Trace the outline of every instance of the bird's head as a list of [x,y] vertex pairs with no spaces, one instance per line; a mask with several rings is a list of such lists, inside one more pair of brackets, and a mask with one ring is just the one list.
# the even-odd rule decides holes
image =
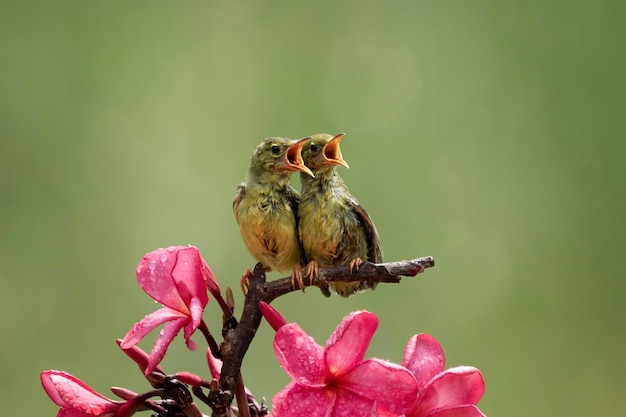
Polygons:
[[279,137],[271,137],[265,139],[257,146],[252,157],[250,169],[250,174],[260,179],[285,176],[294,171],[300,171],[313,176],[311,170],[304,164],[301,153],[302,148],[310,137],[303,138],[296,141],[290,139]]
[[343,159],[340,148],[340,142],[345,134],[341,133],[334,136],[327,134],[315,134],[305,143],[302,149],[302,157],[306,166],[307,166],[314,172],[318,171],[327,167],[331,168],[337,165],[342,165],[349,169],[347,162]]

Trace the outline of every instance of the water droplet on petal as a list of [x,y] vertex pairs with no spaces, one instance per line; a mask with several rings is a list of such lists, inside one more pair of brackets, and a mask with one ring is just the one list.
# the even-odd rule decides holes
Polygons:
[[170,253],[175,251],[176,249],[176,247],[174,246],[169,246],[167,249],[168,253],[169,251]]
[[151,272],[154,272],[156,268],[156,261],[153,259],[151,259],[148,264],[148,266]]
[[301,349],[303,344],[303,341],[301,337],[296,337],[295,340],[295,344],[297,349]]
[[161,263],[165,263],[168,259],[168,258],[167,254],[163,254],[160,258]]

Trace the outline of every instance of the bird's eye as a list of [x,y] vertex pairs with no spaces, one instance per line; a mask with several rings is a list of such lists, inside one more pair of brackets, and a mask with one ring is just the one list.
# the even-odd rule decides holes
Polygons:
[[316,152],[320,151],[319,150],[319,146],[315,143],[313,143],[315,142],[311,143],[310,147],[311,151]]
[[272,153],[272,154],[276,155],[279,154],[281,150],[279,146],[277,145],[272,145],[270,149]]

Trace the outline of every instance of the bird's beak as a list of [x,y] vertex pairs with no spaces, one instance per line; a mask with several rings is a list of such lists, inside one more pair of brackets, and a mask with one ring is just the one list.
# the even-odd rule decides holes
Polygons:
[[285,153],[285,165],[287,170],[294,171],[300,171],[305,173],[309,175],[314,178],[315,177],[313,173],[304,163],[301,153],[302,148],[311,137],[305,137],[298,140],[290,146]]
[[340,142],[343,137],[346,133],[339,133],[332,138],[323,148],[323,155],[325,159],[325,164],[336,165],[341,165],[349,169],[348,163],[343,159],[340,148]]

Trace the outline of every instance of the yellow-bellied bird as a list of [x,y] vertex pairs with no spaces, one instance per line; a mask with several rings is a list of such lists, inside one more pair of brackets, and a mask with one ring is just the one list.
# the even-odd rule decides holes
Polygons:
[[[267,271],[275,270],[281,272],[292,271],[292,278],[301,278],[301,269],[304,262],[298,237],[296,216],[299,203],[299,194],[289,182],[292,172],[299,171],[306,175],[313,175],[303,162],[301,155],[301,148],[308,138],[304,138],[297,141],[279,137],[265,138],[256,148],[253,154],[246,182],[239,185],[233,202],[233,210],[245,245],[254,258],[263,264]],[[245,274],[241,283],[243,288],[247,282]]]
[[[315,134],[302,147],[302,157],[305,163],[312,171],[315,176],[301,174],[302,189],[301,200],[298,211],[299,223],[299,236],[306,258],[310,262],[307,266],[307,274],[311,279],[316,276],[318,267],[350,264],[351,268],[359,266],[364,261],[378,263],[382,262],[382,251],[375,226],[364,208],[349,192],[347,187],[336,171],[336,165],[348,166],[342,156],[339,144],[344,134],[332,136],[327,134]],[[347,297],[358,291],[375,288],[376,283],[360,282],[329,282],[330,289],[343,297]],[[321,288],[325,296],[330,296],[329,288]]]

